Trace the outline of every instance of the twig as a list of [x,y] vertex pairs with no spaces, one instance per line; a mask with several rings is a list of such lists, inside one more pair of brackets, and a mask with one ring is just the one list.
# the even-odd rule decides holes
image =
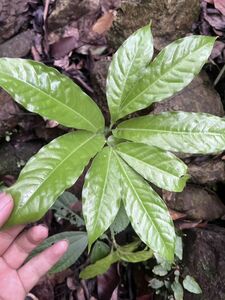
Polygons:
[[223,67],[224,68],[222,68],[214,82],[214,86],[216,86],[220,80],[225,71],[225,63]]
[[50,0],[46,0],[45,3],[44,11],[43,15],[44,23],[46,21],[48,13],[49,8]]

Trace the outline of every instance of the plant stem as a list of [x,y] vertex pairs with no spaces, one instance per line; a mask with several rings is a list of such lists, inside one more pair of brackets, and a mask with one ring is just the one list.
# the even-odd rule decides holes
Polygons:
[[115,238],[115,236],[113,231],[110,226],[110,231],[113,244],[113,245],[117,250],[118,246]]

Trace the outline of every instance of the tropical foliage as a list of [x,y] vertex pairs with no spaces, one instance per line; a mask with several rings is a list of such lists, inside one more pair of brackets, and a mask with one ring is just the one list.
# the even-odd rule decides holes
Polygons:
[[[215,38],[204,36],[190,36],[177,40],[166,47],[152,61],[153,51],[153,40],[149,24],[130,36],[114,55],[108,72],[106,91],[111,120],[110,128],[105,128],[104,118],[96,103],[71,80],[54,69],[30,60],[5,58],[0,58],[0,84],[15,100],[29,111],[37,113],[46,118],[55,120],[66,127],[77,129],[57,138],[44,147],[28,161],[15,184],[7,190],[15,199],[15,208],[6,226],[11,226],[39,220],[65,190],[74,184],[92,159],[92,163],[87,173],[83,190],[83,214],[87,233],[65,233],[71,240],[71,248],[81,240],[80,254],[85,249],[88,239],[88,249],[92,248],[93,243],[107,231],[119,214],[125,218],[125,226],[130,222],[134,230],[148,249],[140,250],[132,246],[128,249],[120,247],[115,251],[111,251],[103,260],[94,263],[104,271],[112,263],[119,260],[130,261],[138,261],[150,258],[153,253],[172,263],[174,257],[176,232],[168,210],[164,202],[149,183],[173,192],[181,192],[188,178],[187,167],[180,159],[175,156],[173,152],[204,153],[218,152],[225,149],[225,123],[223,119],[210,115],[201,113],[169,112],[153,115],[131,118],[130,114],[145,108],[156,102],[164,100],[186,87],[199,72],[211,53]],[[91,267],[82,273],[83,279],[96,275],[96,270]],[[125,116],[130,119],[121,122]]]

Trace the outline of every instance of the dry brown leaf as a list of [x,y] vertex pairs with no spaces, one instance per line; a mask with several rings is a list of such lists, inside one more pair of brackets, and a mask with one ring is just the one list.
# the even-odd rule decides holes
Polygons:
[[113,22],[116,16],[116,11],[112,10],[107,11],[102,17],[100,17],[92,27],[92,31],[99,34],[102,34],[108,30],[109,30],[112,25]]
[[196,221],[197,222],[185,220],[183,221],[177,221],[176,226],[176,228],[180,228],[178,229],[182,230],[194,228],[205,228],[207,224],[207,222],[202,222],[202,220]]
[[224,16],[225,14],[225,0],[214,0],[214,4],[216,9],[218,9]]
[[181,219],[186,217],[186,214],[184,213],[179,212],[171,209],[169,209],[169,212],[172,219],[175,220]]

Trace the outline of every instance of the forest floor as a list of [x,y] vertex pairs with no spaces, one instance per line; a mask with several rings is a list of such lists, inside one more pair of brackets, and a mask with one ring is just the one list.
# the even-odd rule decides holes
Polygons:
[[[147,113],[156,113],[164,111],[178,110],[209,113],[223,117],[225,105],[225,5],[223,0],[179,1],[186,2],[187,8],[175,1],[162,1],[163,4],[149,4],[147,0],[135,1],[105,0],[94,1],[52,0],[8,0],[0,0],[0,57],[14,57],[29,58],[53,66],[68,76],[97,102],[109,123],[109,114],[105,94],[105,84],[108,68],[112,55],[128,35],[152,19],[155,39],[155,53],[159,52],[165,45],[177,38],[192,34],[200,34],[218,36],[217,40],[208,64],[197,78],[184,90],[170,99],[151,107]],[[188,166],[191,177],[187,186],[182,193],[160,192],[170,209],[176,228],[183,234],[184,250],[183,260],[178,267],[180,271],[193,276],[203,289],[203,295],[185,294],[185,299],[223,300],[225,297],[225,158],[224,152],[217,155],[200,156],[186,155],[181,157]],[[167,299],[168,296],[156,295],[155,290],[149,286],[150,279],[160,277],[149,271],[155,263],[143,264],[113,265],[105,274],[89,281],[79,280],[79,270],[88,263],[87,252],[72,267],[56,275],[46,276],[30,294],[31,299],[81,300],[94,299],[104,300],[135,299],[140,300]],[[59,125],[53,120],[45,120],[36,114],[30,113],[14,102],[8,94],[0,89],[0,137],[1,141],[0,154],[0,180],[3,186],[10,186],[15,182],[20,171],[28,159],[44,145],[69,130]],[[59,232],[78,229],[68,221],[56,218],[51,209],[44,218],[44,222],[49,226],[51,235]],[[84,175],[70,190],[76,197],[80,200]],[[70,208],[81,215],[81,200]],[[124,243],[130,232],[122,232],[117,238]]]

